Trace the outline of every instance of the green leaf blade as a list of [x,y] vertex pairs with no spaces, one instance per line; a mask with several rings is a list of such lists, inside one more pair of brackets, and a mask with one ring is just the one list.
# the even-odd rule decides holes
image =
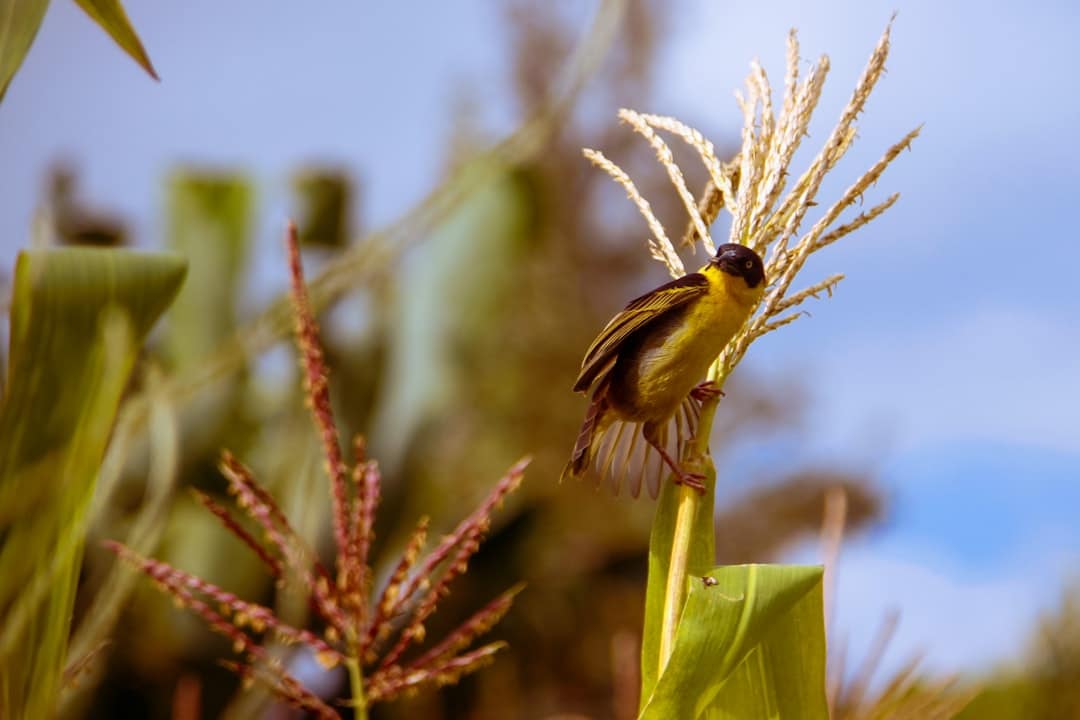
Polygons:
[[39,29],[50,0],[0,0],[0,100],[1,102],[11,81],[27,54]]
[[53,717],[57,698],[82,553],[87,511],[112,424],[143,337],[176,294],[185,275],[186,265],[178,256],[109,249],[69,248],[22,252],[17,262],[13,291],[8,377],[0,409],[0,668],[0,717]]
[[141,41],[132,25],[120,0],[74,0],[101,28],[105,30],[119,47],[142,67],[154,80],[160,80]]
[[678,629],[672,656],[641,713],[642,720],[665,718],[770,718],[819,720],[827,717],[825,690],[825,644],[822,605],[822,570],[818,567],[770,565],[742,565],[716,568],[708,573],[709,582],[694,578]]

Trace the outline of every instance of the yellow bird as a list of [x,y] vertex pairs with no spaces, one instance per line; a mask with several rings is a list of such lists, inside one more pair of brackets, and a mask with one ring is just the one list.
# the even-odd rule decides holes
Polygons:
[[[641,424],[641,436],[647,441],[645,463],[650,447],[657,450],[663,463],[671,469],[675,481],[704,491],[702,475],[685,471],[665,448],[668,425],[674,417],[679,434],[683,419],[692,427],[697,402],[720,391],[710,383],[701,382],[711,364],[746,321],[762,297],[767,283],[761,258],[754,250],[738,244],[723,244],[705,267],[665,284],[632,301],[606,325],[587,350],[573,391],[591,394],[591,400],[570,459],[561,478],[581,477],[592,467],[599,442],[614,423]],[[601,478],[611,468],[617,491],[621,481],[618,469],[611,464],[622,434],[622,425],[599,468]],[[625,475],[637,436],[633,428],[621,471]],[[630,491],[636,496],[640,490],[640,477]],[[658,489],[658,478],[650,490],[654,496]],[[677,436],[676,447],[681,447],[682,438]]]

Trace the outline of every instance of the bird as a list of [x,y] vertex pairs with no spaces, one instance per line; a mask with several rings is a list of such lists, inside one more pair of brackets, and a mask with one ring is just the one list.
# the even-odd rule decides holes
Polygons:
[[[616,493],[629,468],[629,459],[638,438],[635,427],[622,452],[626,457],[619,468],[612,464],[626,425],[640,425],[647,461],[649,448],[657,450],[663,465],[671,469],[674,481],[704,493],[703,475],[685,470],[667,450],[667,430],[673,418],[676,424],[676,449],[681,448],[683,424],[692,429],[701,400],[723,393],[711,382],[701,382],[714,361],[751,315],[764,295],[767,284],[762,258],[751,248],[735,243],[722,244],[704,267],[658,287],[631,301],[607,323],[586,351],[573,390],[591,397],[570,458],[560,479],[583,478],[595,461],[601,441],[609,444],[605,458],[599,465],[599,481],[611,469]],[[645,470],[643,464],[636,485],[631,485],[631,493],[637,497]],[[649,490],[654,497],[658,491],[658,477]],[[604,436],[617,425],[614,441]]]

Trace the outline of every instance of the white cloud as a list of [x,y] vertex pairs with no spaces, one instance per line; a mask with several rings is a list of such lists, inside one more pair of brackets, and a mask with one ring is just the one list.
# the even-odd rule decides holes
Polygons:
[[827,447],[851,446],[851,436],[862,434],[868,421],[884,418],[896,433],[892,439],[905,450],[969,440],[998,442],[1072,452],[1080,449],[1080,438],[1074,430],[1080,425],[1080,385],[1077,381],[1075,358],[1080,354],[1080,328],[1073,322],[1028,310],[1009,308],[983,308],[933,325],[886,329],[858,344],[832,344],[815,355],[815,426]]
[[979,673],[1021,661],[1040,613],[1056,606],[1069,568],[1076,568],[1080,555],[1076,549],[1025,554],[1026,560],[997,565],[996,573],[975,578],[931,549],[907,547],[882,539],[854,542],[844,548],[838,565],[834,637],[847,644],[849,674],[858,667],[889,613],[899,611],[899,623],[876,679],[880,682],[916,655],[923,658],[921,668],[934,673]]
[[[661,85],[661,100],[685,106],[692,115],[716,119],[718,106],[736,122],[740,121],[730,93],[742,86],[751,58],[760,58],[776,89],[782,86],[786,33],[792,26],[799,30],[802,57],[806,63],[827,52],[833,64],[821,106],[830,122],[846,99],[893,9],[899,10],[892,31],[893,47],[886,76],[871,102],[870,115],[861,124],[861,133],[873,134],[898,124],[906,130],[914,122],[928,121],[928,135],[947,133],[950,148],[991,143],[1008,153],[1009,143],[1026,137],[1025,151],[1058,149],[1057,144],[1030,142],[1031,129],[1067,130],[1069,112],[1075,112],[1076,98],[1062,97],[1058,112],[1034,113],[999,89],[1022,83],[1034,96],[1057,93],[1074,63],[1077,51],[1071,37],[1077,12],[1074,3],[1002,4],[1000,12],[988,13],[974,0],[940,3],[899,2],[894,5],[847,0],[812,3],[782,0],[768,3],[702,3],[690,5],[677,28],[682,31],[665,59],[671,78]],[[1024,48],[1022,58],[1001,49]],[[1069,153],[1077,150],[1076,142],[1066,142]]]

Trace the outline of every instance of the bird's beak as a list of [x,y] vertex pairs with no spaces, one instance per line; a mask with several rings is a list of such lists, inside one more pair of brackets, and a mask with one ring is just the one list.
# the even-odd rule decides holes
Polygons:
[[730,271],[734,269],[735,265],[728,255],[721,255],[710,260],[710,263],[721,269]]

